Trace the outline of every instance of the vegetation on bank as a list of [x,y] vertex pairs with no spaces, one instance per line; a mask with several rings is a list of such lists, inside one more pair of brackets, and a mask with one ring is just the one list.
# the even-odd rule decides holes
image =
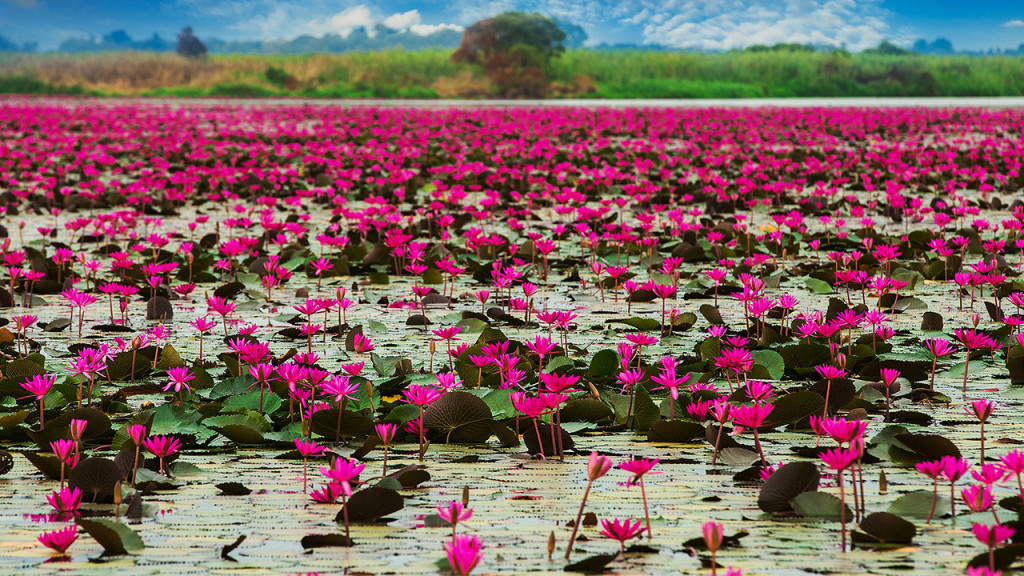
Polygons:
[[[547,96],[557,98],[720,98],[904,96],[1024,96],[1024,57],[1006,56],[977,57],[906,54],[787,51],[742,51],[714,54],[672,52],[569,50],[547,65]],[[498,98],[499,89],[478,66],[451,61],[451,50],[394,51],[321,55],[213,55],[201,60],[189,60],[173,54],[137,53],[69,55],[63,54],[16,54],[0,56],[0,93],[54,94],[58,93],[156,96],[228,96],[251,97],[286,96],[321,98]]]

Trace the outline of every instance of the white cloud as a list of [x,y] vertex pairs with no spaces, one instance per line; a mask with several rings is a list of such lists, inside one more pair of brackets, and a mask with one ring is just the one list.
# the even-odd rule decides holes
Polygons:
[[[461,26],[446,23],[424,24],[420,12],[416,9],[384,16],[366,4],[355,3],[359,0],[243,0],[169,0],[176,6],[184,9],[194,16],[226,20],[229,34],[214,34],[228,39],[251,40],[277,40],[293,38],[302,35],[321,36],[327,34],[335,34],[346,37],[356,30],[362,28],[370,35],[374,36],[376,26],[380,24],[394,30],[407,30],[415,34],[425,36],[441,30],[464,30]],[[0,0],[2,2],[40,0]]]
[[671,0],[664,2],[637,0],[637,10],[646,10],[649,16],[643,24],[644,41],[673,47],[712,50],[728,50],[756,44],[772,44],[788,42],[838,46],[844,45],[855,51],[878,45],[882,40],[893,35],[887,21],[889,13],[881,7],[879,0]]
[[1019,19],[1015,19],[1003,23],[1002,26],[1005,27],[1020,27],[1024,26],[1024,20]]
[[414,9],[403,13],[395,13],[380,22],[386,27],[395,30],[404,30],[414,26],[419,25],[421,21],[421,17],[418,10]]
[[309,20],[306,24],[307,32],[316,35],[337,34],[345,38],[358,28],[365,28],[372,35],[373,27],[376,22],[369,8],[364,5],[358,5],[333,14],[325,19],[317,18]]
[[461,26],[444,23],[443,24],[431,25],[418,24],[410,26],[409,30],[414,34],[421,36],[426,36],[445,30],[449,30],[457,32],[461,32],[465,29]]

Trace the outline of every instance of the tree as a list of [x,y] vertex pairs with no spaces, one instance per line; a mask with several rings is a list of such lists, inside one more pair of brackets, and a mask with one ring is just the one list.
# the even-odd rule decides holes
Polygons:
[[870,54],[887,55],[891,56],[896,55],[905,55],[910,53],[909,51],[893,44],[887,40],[883,40],[876,48],[864,50],[864,53]]
[[950,55],[956,52],[951,41],[945,38],[938,38],[930,43],[923,39],[917,40],[913,45],[911,50],[916,53],[942,55]]
[[582,27],[574,23],[560,19],[555,19],[557,26],[567,35],[563,43],[566,49],[579,49],[583,47],[589,36]]
[[102,37],[102,43],[110,45],[113,47],[130,47],[132,44],[132,38],[123,30],[116,30]]
[[16,43],[10,40],[2,35],[0,35],[0,52],[14,52],[18,51],[18,47]]
[[557,58],[563,53],[566,34],[554,20],[538,13],[507,12],[479,21],[465,29],[459,48],[452,55],[452,61],[470,63],[482,66],[486,75],[496,84],[501,95],[507,97],[544,97],[547,93],[548,83],[544,70],[553,58]]
[[186,27],[178,35],[178,40],[177,53],[185,57],[195,59],[201,58],[205,56],[207,52],[207,46],[195,36],[191,27]]

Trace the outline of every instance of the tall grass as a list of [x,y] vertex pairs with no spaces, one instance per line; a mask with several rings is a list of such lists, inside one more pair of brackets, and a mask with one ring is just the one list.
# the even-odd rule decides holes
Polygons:
[[[861,54],[806,52],[734,52],[714,54],[667,52],[574,50],[551,63],[547,72],[561,95],[611,98],[835,97],[856,96],[1024,96],[1024,58],[1004,56],[989,57]],[[383,52],[299,55],[214,55],[203,61],[186,60],[173,54],[133,53],[66,55],[0,55],[0,92],[52,93],[78,92],[132,95],[194,96],[213,95],[411,98],[461,97],[489,97],[495,93],[478,68],[451,62],[449,50],[407,51],[395,50]]]

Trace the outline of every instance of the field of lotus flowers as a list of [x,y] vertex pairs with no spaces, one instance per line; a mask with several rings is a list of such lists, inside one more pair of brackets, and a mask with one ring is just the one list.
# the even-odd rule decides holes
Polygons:
[[19,574],[73,573],[422,574],[611,572],[624,574],[997,573],[1024,561],[1024,286],[1020,279],[1024,249],[1024,111],[1013,109],[782,109],[392,108],[7,98],[0,101],[0,462],[1,568]]

